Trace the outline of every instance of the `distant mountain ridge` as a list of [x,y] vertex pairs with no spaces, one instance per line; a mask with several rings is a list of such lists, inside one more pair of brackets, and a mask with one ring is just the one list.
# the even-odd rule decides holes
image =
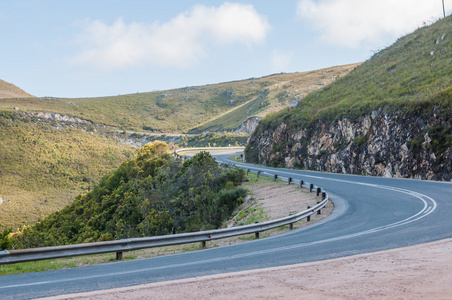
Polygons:
[[[260,118],[294,104],[311,92],[325,88],[329,84],[347,74],[356,67],[359,63],[304,72],[292,73],[279,73],[262,77],[201,86],[186,87],[162,91],[130,94],[104,97],[84,98],[64,98],[52,97],[0,99],[0,110],[12,110],[16,107],[25,112],[49,112],[67,116],[80,118],[98,124],[111,126],[130,131],[141,131],[159,133],[235,132],[251,118]],[[251,128],[246,133],[252,132]]]
[[36,97],[28,93],[11,83],[9,83],[0,79],[0,98],[34,98]]

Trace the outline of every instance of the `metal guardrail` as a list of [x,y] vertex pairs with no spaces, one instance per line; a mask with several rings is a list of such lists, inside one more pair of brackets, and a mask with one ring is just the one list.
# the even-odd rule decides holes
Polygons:
[[185,158],[185,156],[179,154],[179,152],[189,152],[196,151],[215,150],[243,150],[246,148],[244,147],[237,147],[233,146],[235,147],[205,147],[187,148],[182,148],[175,151],[174,152],[175,155],[179,158]]
[[[284,180],[289,184],[298,182],[301,187],[306,187],[311,191],[316,190],[318,196],[322,196],[322,201],[317,202],[315,206],[306,210],[290,216],[275,220],[259,223],[222,229],[170,235],[141,238],[134,238],[111,241],[89,243],[59,246],[14,250],[0,251],[0,265],[31,261],[51,259],[116,252],[116,259],[122,259],[123,252],[148,248],[183,244],[201,242],[204,248],[207,241],[230,237],[255,233],[256,238],[260,237],[258,233],[271,229],[287,225],[292,229],[294,223],[306,218],[310,221],[310,216],[317,212],[318,214],[328,201],[328,194],[319,187],[301,180],[293,180],[292,178],[279,176],[275,173],[263,172],[250,168],[246,172],[254,172],[258,175],[268,176]],[[228,167],[236,167],[232,164],[228,164]],[[193,148],[189,150],[201,150],[198,148]],[[202,151],[207,148],[201,148]]]

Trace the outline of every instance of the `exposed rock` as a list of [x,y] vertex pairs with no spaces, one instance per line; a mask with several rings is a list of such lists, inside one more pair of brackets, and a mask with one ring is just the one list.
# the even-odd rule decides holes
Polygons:
[[31,112],[30,115],[39,118],[54,120],[59,121],[75,123],[90,124],[92,124],[92,122],[75,117],[51,112]]
[[249,118],[236,129],[230,132],[240,134],[251,134],[255,129],[259,123],[259,122],[261,118],[257,117],[252,117],[250,118]]
[[443,115],[435,108],[429,117],[422,118],[415,114],[408,114],[400,111],[392,112],[386,112],[382,109],[373,111],[371,115],[362,116],[353,121],[347,118],[335,121],[318,121],[307,128],[298,129],[284,123],[273,129],[268,129],[252,136],[246,151],[247,162],[256,162],[267,165],[291,167],[340,173],[360,174],[390,177],[413,178],[450,181],[452,177],[452,144],[450,140],[452,136],[451,121],[452,109],[447,117]]
[[233,98],[234,97],[234,93],[233,89],[228,90],[226,92],[226,96],[231,97],[229,98]]
[[164,106],[165,99],[167,96],[168,95],[164,93],[159,96],[157,98],[158,101],[157,101],[156,105],[160,107]]
[[298,105],[298,101],[294,101],[292,102],[291,102],[289,106],[291,109],[297,107]]
[[269,89],[265,89],[259,92],[259,98],[263,98],[267,96],[268,95],[270,90]]

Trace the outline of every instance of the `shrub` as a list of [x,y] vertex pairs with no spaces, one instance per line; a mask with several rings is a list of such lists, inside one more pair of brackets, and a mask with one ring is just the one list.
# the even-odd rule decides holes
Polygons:
[[365,135],[360,135],[359,137],[354,139],[353,142],[355,145],[359,147],[360,146],[367,142],[367,139]]
[[123,164],[115,171],[103,177],[91,192],[77,196],[73,204],[53,214],[34,226],[23,228],[13,241],[21,248],[110,240],[115,239],[169,234],[179,232],[216,228],[229,217],[235,207],[243,202],[246,190],[238,186],[245,178],[245,172],[241,169],[221,169],[209,152],[200,152],[190,159],[183,162],[168,155],[166,143],[157,142],[147,144],[139,150],[136,158]]
[[[0,250],[4,250],[11,249],[12,244],[9,238],[9,234],[12,232],[11,229],[4,229],[3,232],[0,232]],[[1,228],[1,223],[0,226]]]

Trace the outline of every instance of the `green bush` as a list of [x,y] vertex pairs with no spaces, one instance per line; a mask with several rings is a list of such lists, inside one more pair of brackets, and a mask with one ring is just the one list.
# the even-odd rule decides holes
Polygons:
[[354,139],[353,142],[355,145],[359,147],[360,146],[367,142],[367,139],[365,135],[360,135],[359,137]]
[[242,203],[247,191],[239,186],[245,178],[245,172],[241,169],[221,169],[209,152],[200,152],[191,159],[183,161],[171,157],[168,153],[168,146],[162,142],[154,142],[141,147],[136,158],[123,164],[115,171],[103,177],[91,192],[77,196],[74,203],[55,213],[33,226],[23,228],[14,238],[13,242],[20,248],[59,245],[135,237],[162,235],[180,232],[217,228],[227,219],[235,208]]
[[0,230],[0,250],[4,250],[11,249],[12,244],[9,238],[9,234],[12,232],[11,229],[4,229],[2,233]]

